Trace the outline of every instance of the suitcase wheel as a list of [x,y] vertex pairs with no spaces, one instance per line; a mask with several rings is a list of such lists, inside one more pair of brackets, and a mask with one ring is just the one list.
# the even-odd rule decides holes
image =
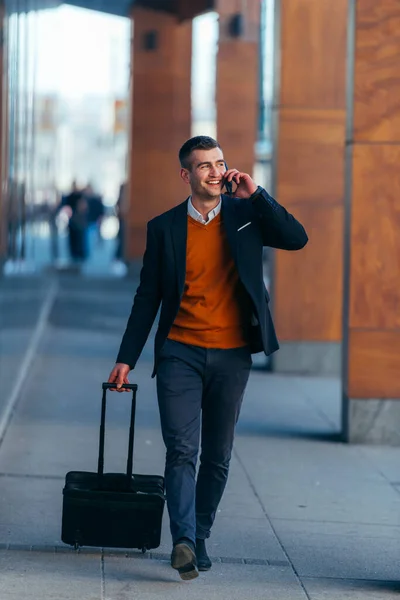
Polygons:
[[75,530],[74,541],[74,547],[75,551],[79,551],[79,550],[82,545],[82,538],[81,531],[78,529]]

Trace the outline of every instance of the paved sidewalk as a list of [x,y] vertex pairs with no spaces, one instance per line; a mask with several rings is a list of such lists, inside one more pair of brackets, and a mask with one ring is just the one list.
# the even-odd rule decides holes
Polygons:
[[[35,289],[0,281],[0,304],[3,316],[0,337],[1,411],[9,409],[9,420],[2,420],[4,437],[0,449],[0,600],[97,600],[170,599],[289,600],[374,600],[399,598],[400,586],[400,448],[347,446],[338,442],[340,416],[339,383],[335,379],[279,376],[253,371],[239,424],[229,482],[208,547],[214,561],[212,570],[190,583],[181,582],[169,565],[170,539],[166,517],[161,547],[149,554],[86,548],[78,553],[60,543],[63,477],[68,470],[96,468],[101,381],[106,379],[113,363],[130,306],[135,285],[127,281],[65,278],[41,282]],[[162,474],[164,454],[156,405],[154,380],[150,379],[152,347],[149,342],[131,380],[140,384],[134,471]],[[125,465],[129,395],[114,395],[109,407],[106,452],[106,470],[122,470]],[[17,381],[21,390],[11,407],[10,402]],[[26,370],[22,378],[17,375],[21,366]],[[38,303],[27,303],[31,293]],[[26,319],[15,318],[16,311]]]

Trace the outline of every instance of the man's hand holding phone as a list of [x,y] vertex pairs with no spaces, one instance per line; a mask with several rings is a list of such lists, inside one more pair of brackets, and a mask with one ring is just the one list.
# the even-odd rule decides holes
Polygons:
[[117,363],[113,369],[108,379],[108,383],[115,383],[116,387],[111,389],[111,391],[126,392],[131,391],[126,389],[121,389],[122,384],[129,384],[128,375],[129,371],[131,370],[129,365],[121,363]]
[[249,174],[244,173],[240,172],[236,169],[228,169],[224,175],[224,182],[227,189],[232,186],[232,183],[234,183],[238,186],[234,192],[227,192],[229,193],[233,193],[234,196],[238,198],[248,198],[257,190],[257,186],[252,179]]

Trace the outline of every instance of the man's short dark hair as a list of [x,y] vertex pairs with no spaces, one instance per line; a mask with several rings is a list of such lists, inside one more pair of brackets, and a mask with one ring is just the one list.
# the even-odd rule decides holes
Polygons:
[[196,136],[186,141],[181,148],[179,152],[179,157],[180,163],[182,168],[190,169],[191,165],[189,158],[191,154],[194,150],[210,150],[216,148],[221,148],[218,142],[214,139],[210,137],[206,136]]

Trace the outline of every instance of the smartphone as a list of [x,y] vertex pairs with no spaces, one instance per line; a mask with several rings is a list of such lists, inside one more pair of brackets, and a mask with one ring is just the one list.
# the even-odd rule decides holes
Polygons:
[[[232,182],[225,181],[225,185],[226,191],[228,195],[233,195],[233,191]],[[228,166],[226,162],[225,161],[225,165],[227,172],[228,170]]]

